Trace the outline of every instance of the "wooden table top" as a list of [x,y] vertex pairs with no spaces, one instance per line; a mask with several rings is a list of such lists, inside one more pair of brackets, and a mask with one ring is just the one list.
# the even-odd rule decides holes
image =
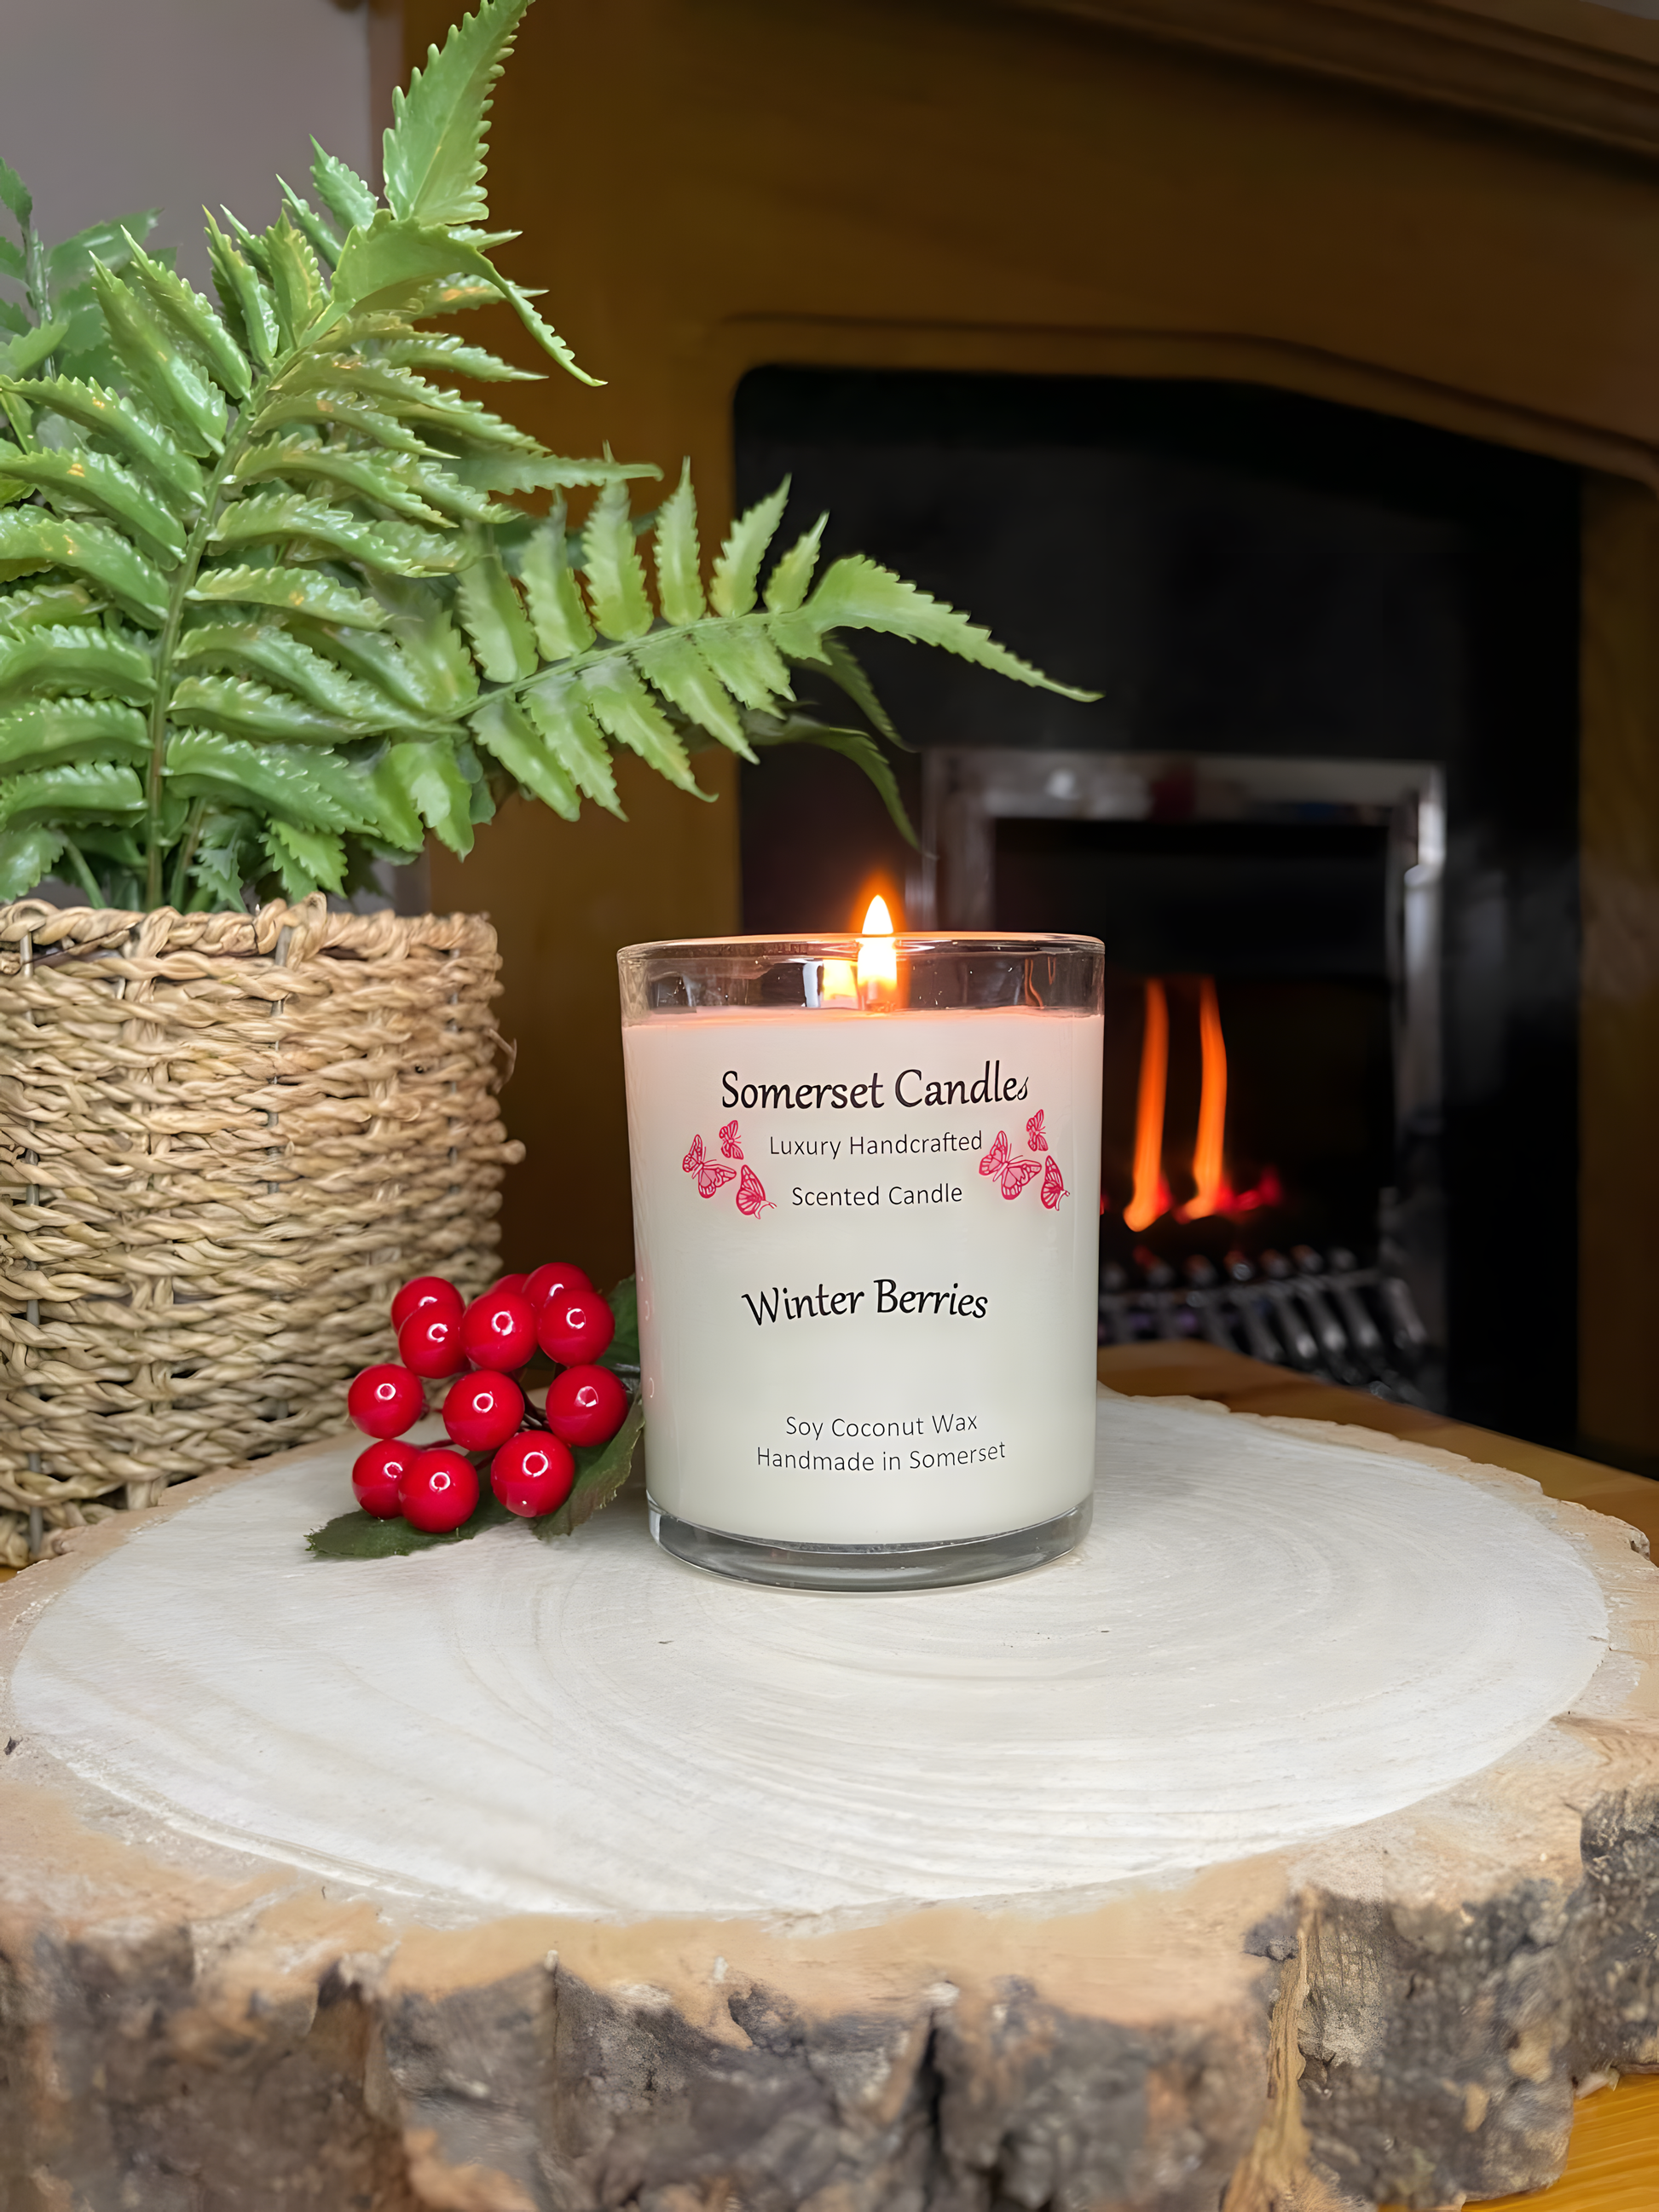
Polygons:
[[[1099,1376],[1109,1388],[1133,1395],[1186,1395],[1222,1402],[1237,1411],[1355,1424],[1506,1468],[1535,1479],[1547,1494],[1615,1516],[1643,1531],[1659,1552],[1659,1484],[1565,1454],[1274,1368],[1202,1343],[1157,1343],[1104,1348],[1099,1354]],[[1540,2192],[1488,2201],[1494,2212],[1659,2212],[1659,2076],[1633,2076],[1585,2097],[1576,2118],[1566,2170],[1559,2182]]]
[[[1531,1476],[1548,1495],[1608,1513],[1642,1530],[1659,1553],[1659,1483],[1413,1408],[1398,1406],[1200,1343],[1156,1342],[1103,1348],[1099,1354],[1099,1377],[1109,1388],[1134,1395],[1185,1395],[1219,1401],[1237,1411],[1346,1423],[1368,1427]],[[1593,2092],[1582,2101],[1576,2116],[1566,2170],[1557,2184],[1541,2191],[1484,2201],[1492,2212],[1659,2212],[1659,2076],[1628,2076],[1615,2087]]]

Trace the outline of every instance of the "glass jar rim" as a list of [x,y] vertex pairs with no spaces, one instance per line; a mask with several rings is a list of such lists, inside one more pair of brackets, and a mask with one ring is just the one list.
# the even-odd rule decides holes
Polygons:
[[873,943],[891,943],[896,951],[912,959],[929,954],[1005,954],[1024,957],[1072,954],[1097,958],[1104,955],[1103,940],[1091,936],[1055,933],[936,931],[902,931],[872,938],[854,932],[715,937],[645,941],[618,949],[618,964],[644,960],[666,960],[687,957],[701,959],[857,959],[860,948]]

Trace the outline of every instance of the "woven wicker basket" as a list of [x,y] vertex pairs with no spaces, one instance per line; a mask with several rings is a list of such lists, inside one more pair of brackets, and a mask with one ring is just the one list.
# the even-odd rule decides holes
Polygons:
[[167,1483],[295,1445],[343,1425],[343,1381],[392,1348],[387,1315],[391,1290],[410,1273],[441,1271],[471,1292],[490,1278],[503,1168],[523,1154],[506,1139],[496,1107],[495,934],[483,919],[335,915],[319,898],[250,916],[58,909],[35,900],[0,907],[0,1565],[22,1565],[53,1530],[156,1501]]

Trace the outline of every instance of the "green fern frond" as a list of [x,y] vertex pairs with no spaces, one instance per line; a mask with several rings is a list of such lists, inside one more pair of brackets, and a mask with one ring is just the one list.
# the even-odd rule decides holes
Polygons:
[[398,216],[407,221],[453,227],[483,223],[489,214],[483,183],[491,95],[531,0],[485,0],[476,12],[452,27],[442,50],[429,47],[426,68],[413,72],[408,89],[393,93],[393,124],[385,135],[383,161],[387,200]]
[[[692,754],[712,743],[749,760],[782,743],[832,749],[871,777],[901,829],[912,835],[883,745],[899,742],[844,635],[860,629],[938,646],[1006,676],[1065,693],[963,615],[860,556],[819,568],[823,518],[778,553],[788,483],[732,522],[706,580],[690,467],[653,514],[633,512],[631,488],[653,465],[561,456],[459,387],[511,386],[532,374],[432,321],[493,301],[510,306],[552,360],[592,385],[535,301],[490,258],[514,234],[489,229],[483,178],[492,88],[531,0],[482,0],[397,100],[382,198],[349,167],[315,146],[309,198],[284,182],[278,220],[258,234],[228,211],[206,226],[216,307],[146,246],[149,217],[95,225],[55,248],[38,237],[27,190],[0,162],[0,202],[18,228],[0,250],[0,896],[14,896],[52,866],[104,901],[211,906],[361,887],[377,857],[412,855],[430,833],[462,854],[505,795],[526,793],[574,820],[585,800],[620,815],[611,754],[620,747],[698,798]],[[795,684],[821,677],[846,694],[870,729],[822,720],[795,700]],[[551,494],[541,520],[517,500]]]

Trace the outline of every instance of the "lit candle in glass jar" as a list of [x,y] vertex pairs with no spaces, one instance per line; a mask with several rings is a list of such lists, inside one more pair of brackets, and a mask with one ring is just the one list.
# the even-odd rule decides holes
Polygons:
[[639,1285],[647,1466],[653,1534],[678,1556],[737,1577],[805,1587],[908,1587],[981,1579],[1030,1566],[1071,1547],[1087,1527],[1093,1476],[1103,952],[1097,939],[1017,935],[897,936],[877,901],[859,938],[705,940],[632,946],[619,954]]

